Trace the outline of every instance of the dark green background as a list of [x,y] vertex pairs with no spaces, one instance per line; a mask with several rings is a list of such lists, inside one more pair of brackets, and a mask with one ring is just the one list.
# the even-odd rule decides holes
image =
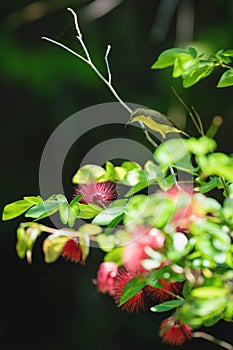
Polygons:
[[[232,88],[216,89],[216,83],[222,71],[217,72],[188,90],[183,90],[180,80],[171,80],[169,70],[151,71],[150,66],[161,51],[167,48],[184,45],[187,28],[183,28],[183,35],[177,37],[177,22],[186,19],[187,12],[194,16],[193,42],[210,53],[222,48],[233,48],[233,2],[229,0],[183,1],[124,0],[112,11],[98,19],[88,19],[85,13],[89,1],[46,0],[37,3],[42,4],[45,12],[37,21],[28,16],[28,6],[34,1],[17,0],[1,2],[0,62],[1,86],[1,208],[9,202],[19,199],[24,195],[39,195],[38,173],[40,158],[46,141],[55,128],[64,120],[77,111],[89,106],[114,100],[111,94],[88,67],[67,53],[39,39],[46,34],[75,47],[74,29],[71,17],[64,9],[69,5],[80,12],[80,20],[86,40],[97,65],[104,71],[103,57],[107,43],[113,45],[110,58],[115,87],[126,101],[142,104],[168,114],[172,109],[180,107],[169,86],[173,85],[189,105],[194,105],[201,115],[205,129],[210,125],[213,116],[221,114],[225,121],[217,136],[219,150],[231,152],[233,119]],[[129,315],[120,311],[109,297],[98,294],[92,282],[102,255],[97,249],[93,249],[85,267],[60,261],[51,265],[44,264],[41,249],[43,237],[36,243],[33,264],[29,265],[17,257],[15,251],[15,230],[21,219],[10,222],[1,223],[0,252],[1,280],[0,329],[0,350],[32,350],[89,349],[166,349],[171,348],[163,344],[158,336],[159,323],[166,315],[156,315],[152,313]],[[232,340],[232,325],[221,323],[209,330],[215,335],[228,341]],[[218,350],[217,346],[204,341],[194,340],[184,345],[183,349],[194,349],[198,346]],[[71,162],[64,175],[66,189],[71,192],[70,180],[77,166]],[[189,133],[198,136],[188,118],[186,129]],[[163,37],[154,34],[159,23],[159,30],[165,31]],[[169,19],[169,11],[175,2],[176,6]],[[158,14],[165,3],[164,16]],[[178,115],[172,115],[183,125]],[[38,15],[38,7],[34,14]]]

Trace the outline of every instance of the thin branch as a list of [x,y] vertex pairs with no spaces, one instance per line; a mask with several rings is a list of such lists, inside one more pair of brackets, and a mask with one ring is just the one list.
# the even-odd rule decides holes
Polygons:
[[211,335],[207,333],[198,331],[197,332],[193,332],[192,335],[193,338],[201,338],[211,342],[220,346],[228,350],[233,350],[233,345],[222,340],[218,339]]
[[105,56],[105,60],[108,76],[108,81],[110,85],[111,83],[111,73],[109,63],[108,58],[111,48],[110,44],[109,46],[108,44]]
[[84,51],[88,61],[91,62],[91,59],[87,48],[83,41],[82,36],[82,34],[79,27],[78,18],[76,13],[75,13],[73,9],[69,8],[66,9],[73,15],[75,27],[77,34],[76,38],[77,38],[81,45]]
[[77,57],[82,60],[86,63],[89,64],[88,60],[84,57],[80,55],[74,51],[63,44],[52,39],[48,37],[43,36],[41,39],[44,40],[48,41],[56,45],[61,47],[67,51],[71,53]]
[[196,120],[194,115],[191,110],[179,95],[176,90],[172,87],[171,88],[172,90],[175,95],[180,102],[185,108],[188,112],[193,122],[199,133],[203,136],[203,134],[198,122]]
[[[131,114],[132,112],[131,108],[123,101],[114,88],[111,83],[111,79],[109,79],[109,75],[110,69],[109,67],[108,78],[108,79],[105,78],[98,69],[92,61],[90,55],[86,46],[82,38],[82,34],[80,29],[79,27],[77,14],[70,8],[68,8],[68,11],[73,15],[75,27],[77,34],[76,38],[77,38],[84,51],[86,57],[81,56],[65,45],[50,38],[46,37],[42,37],[42,39],[46,40],[52,43],[61,47],[74,55],[89,65],[92,69],[99,77],[109,89],[120,104]],[[110,75],[111,77],[111,72]]]
[[202,122],[199,114],[195,108],[194,106],[191,106],[192,111],[193,109],[194,115],[195,115],[200,128],[200,133],[201,131],[202,136],[204,136],[204,131]]
[[82,34],[79,27],[77,14],[75,13],[73,9],[68,7],[67,10],[73,15],[74,19],[75,28],[77,32],[79,38],[82,38]]
[[[38,228],[41,232],[43,232],[51,234],[58,234],[66,236],[72,238],[81,238],[79,237],[83,235],[77,231],[70,229],[57,229],[33,222],[22,223],[20,226],[24,228],[34,227]],[[97,237],[89,235],[91,236],[89,237],[91,241],[96,241],[96,238]]]

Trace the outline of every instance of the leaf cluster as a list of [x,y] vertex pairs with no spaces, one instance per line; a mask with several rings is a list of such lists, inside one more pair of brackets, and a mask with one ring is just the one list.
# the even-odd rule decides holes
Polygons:
[[211,74],[215,69],[220,67],[225,70],[221,76],[216,86],[220,88],[231,86],[233,85],[233,67],[231,66],[233,57],[233,49],[226,50],[220,49],[217,53],[212,55],[206,59],[203,56],[203,54],[199,54],[194,47],[190,47],[186,50],[178,48],[174,48],[168,49],[162,52],[154,63],[151,67],[153,69],[161,69],[173,66],[172,77],[175,78],[181,77],[183,81],[183,87],[187,88],[192,86],[199,82],[201,79],[205,78]]

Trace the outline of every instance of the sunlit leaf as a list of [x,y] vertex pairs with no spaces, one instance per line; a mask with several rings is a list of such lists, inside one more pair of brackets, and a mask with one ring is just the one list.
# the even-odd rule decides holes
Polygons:
[[177,78],[184,74],[185,74],[186,71],[191,71],[189,70],[194,69],[193,67],[197,65],[199,61],[197,57],[195,60],[192,55],[185,53],[186,54],[181,54],[177,56],[174,62],[174,66],[172,76],[174,77],[172,78]]
[[5,206],[3,211],[2,218],[3,221],[12,219],[18,216],[19,216],[29,209],[31,207],[35,204],[33,203],[32,203],[24,199],[25,200],[20,200],[9,204]]
[[90,238],[88,234],[86,233],[82,233],[84,234],[80,235],[79,240],[80,248],[82,252],[82,259],[85,261],[89,254],[90,244]]
[[187,88],[192,86],[194,85],[202,79],[210,75],[214,69],[215,66],[213,62],[207,62],[205,63],[200,63],[192,67],[189,71],[184,73],[183,78],[183,87]]
[[100,226],[92,224],[85,224],[81,226],[80,226],[78,230],[78,232],[82,234],[86,234],[90,236],[97,235],[101,233],[102,232],[102,228]]
[[96,215],[102,211],[102,207],[101,209],[100,207],[88,204],[79,204],[79,211],[78,218],[85,219],[91,219],[96,216]]
[[69,215],[69,208],[70,210],[69,204],[64,202],[59,205],[59,211],[60,219],[63,224],[67,224]]
[[160,54],[158,58],[151,67],[153,69],[160,69],[168,67],[173,65],[175,61],[176,58],[181,54],[187,54],[187,51],[184,50],[179,48],[171,48],[173,49],[168,49],[164,51]]
[[111,235],[99,234],[96,239],[97,239],[97,243],[98,243],[100,248],[104,251],[106,252],[110,252],[115,246],[115,237]]
[[111,223],[114,219],[122,215],[124,211],[124,206],[119,206],[121,207],[114,207],[108,208],[104,210],[95,217],[92,222],[93,224],[102,225],[107,225]]
[[181,306],[184,302],[184,300],[173,300],[165,302],[164,302],[154,306],[149,309],[153,312],[164,312],[169,311],[177,307]]
[[217,85],[217,87],[221,88],[231,86],[233,85],[233,67],[232,69],[228,69],[228,70],[224,72],[219,81]]
[[48,200],[44,201],[28,210],[26,214],[24,215],[27,217],[36,218],[40,218],[54,214],[58,209],[59,211],[59,207],[61,203],[55,199],[54,200],[50,199],[52,200]]
[[87,164],[89,165],[85,165],[79,169],[78,170],[74,176],[73,175],[72,182],[75,184],[81,184],[92,183],[96,181],[96,179],[100,177],[105,174],[105,170],[101,167],[93,164]]
[[191,295],[196,298],[202,299],[215,298],[221,297],[227,295],[227,290],[220,288],[209,286],[206,286],[202,287],[196,288],[191,291]]
[[223,153],[217,152],[204,157],[198,157],[197,160],[205,176],[214,175],[216,175],[224,178],[229,181],[233,182],[233,157]]
[[35,205],[40,203],[41,201],[42,203],[42,198],[39,196],[26,196],[24,197],[23,198],[23,199],[30,203],[31,203]]

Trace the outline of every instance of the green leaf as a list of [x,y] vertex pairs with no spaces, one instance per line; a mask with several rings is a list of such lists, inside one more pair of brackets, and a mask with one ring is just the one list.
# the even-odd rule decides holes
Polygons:
[[139,223],[143,223],[142,212],[143,214],[147,207],[148,196],[141,194],[138,195],[136,195],[130,199],[126,208],[125,207],[124,216],[124,223],[126,226],[134,222],[136,225],[137,221]]
[[85,219],[91,219],[96,216],[96,215],[102,211],[102,208],[99,207],[94,205],[86,204],[79,204],[79,211],[78,218]]
[[69,208],[70,210],[69,204],[64,202],[59,205],[59,211],[60,219],[63,224],[67,224],[69,216]]
[[25,239],[26,233],[24,228],[20,227],[17,230],[17,238],[16,251],[19,257],[19,258],[23,259],[25,257],[27,249],[27,240]]
[[105,181],[114,181],[116,176],[115,175],[115,170],[114,165],[110,162],[106,162],[105,167],[106,170],[104,174],[102,174],[96,178],[97,183],[98,182]]
[[184,300],[173,300],[165,302],[164,302],[154,306],[149,309],[153,312],[164,312],[169,311],[177,307],[181,306],[184,302]]
[[164,199],[162,202],[158,203],[154,209],[153,217],[154,219],[154,225],[159,229],[163,229],[169,222],[174,214],[176,207],[175,208],[175,203],[169,198],[164,198]]
[[45,262],[47,263],[51,263],[57,260],[59,257],[66,243],[70,238],[66,236],[62,235],[58,233],[53,233],[55,234],[52,234],[45,239],[43,243],[43,250],[45,257]]
[[189,324],[193,328],[199,327],[205,323],[208,320],[221,315],[225,308],[227,304],[227,297],[212,298],[210,294],[208,299],[202,299],[190,297],[184,303],[179,310],[179,318],[180,322]]
[[224,56],[228,56],[233,57],[233,49],[227,49],[229,50],[225,50],[223,53]]
[[222,317],[221,315],[217,315],[217,316],[207,319],[204,323],[204,326],[209,327],[213,326],[215,324],[219,321],[220,321]]
[[157,162],[163,165],[170,166],[174,164],[178,165],[178,167],[181,163],[184,168],[184,163],[188,170],[192,168],[190,160],[190,157],[186,144],[183,139],[171,139],[171,140],[164,141],[166,142],[160,144],[156,149],[154,153],[154,157]]
[[70,206],[71,208],[77,204],[82,197],[84,195],[80,194],[78,196],[74,197],[72,201],[70,202]]
[[112,235],[99,234],[96,239],[98,244],[99,244],[100,249],[101,249],[106,252],[110,252],[115,246],[115,237]]
[[123,289],[120,300],[120,306],[127,302],[130,299],[138,293],[144,288],[146,284],[146,280],[143,278],[139,276],[135,276],[127,282]]
[[145,170],[148,181],[156,179],[159,177],[164,177],[164,175],[160,167],[153,162],[152,160],[148,160],[145,164],[144,168]]
[[231,322],[233,321],[233,301],[232,297],[229,301],[228,299],[228,302],[226,306],[226,308],[223,315],[223,319],[226,321]]
[[134,186],[138,184],[139,183],[144,182],[148,183],[145,173],[143,170],[130,170],[127,174],[122,182],[127,185],[132,186]]
[[198,58],[194,59],[192,55],[185,53],[186,54],[181,54],[177,56],[174,62],[174,66],[172,76],[174,77],[172,78],[177,78],[181,76],[182,75],[187,74],[186,71],[190,72],[189,71],[195,66],[198,64],[199,60]]
[[203,299],[214,298],[218,298],[227,295],[227,290],[220,288],[208,286],[206,286],[202,287],[196,288],[191,291],[191,296],[195,297],[196,298]]
[[115,262],[118,266],[121,266],[123,264],[122,257],[123,247],[119,247],[115,248],[106,254],[104,258],[104,261],[111,261]]
[[121,168],[122,167],[128,171],[133,170],[141,170],[141,166],[136,162],[132,161],[125,161],[121,164]]
[[78,230],[78,232],[82,234],[86,234],[90,236],[97,235],[101,233],[102,232],[102,228],[99,226],[91,224],[85,224],[81,226],[80,226]]
[[[206,214],[220,211],[222,207],[221,206],[221,205],[216,199],[209,197],[206,196],[201,193],[196,193],[194,196],[194,200],[198,205],[200,211],[204,214]],[[213,229],[213,228],[214,227],[210,228]]]
[[73,208],[68,207],[68,222],[67,222],[69,226],[69,227],[73,227],[77,218],[77,216],[75,212],[74,213]]
[[105,174],[105,170],[101,167],[93,164],[87,164],[89,165],[85,165],[78,170],[74,176],[73,175],[72,182],[75,184],[82,184],[91,183],[95,182],[97,178],[99,178]]
[[173,65],[175,61],[176,58],[181,54],[187,54],[187,51],[184,50],[179,48],[172,48],[164,51],[160,54],[158,58],[151,67],[153,69],[160,69],[168,67]]
[[118,199],[113,201],[108,207],[108,208],[119,207],[123,207],[127,204],[128,200],[129,199],[124,199],[124,198],[122,199]]
[[122,181],[127,173],[127,170],[125,168],[117,166],[116,168],[115,166],[115,180],[118,181]]
[[217,85],[217,87],[221,88],[231,86],[233,85],[233,67],[232,69],[228,69],[228,70],[224,72],[219,81]]
[[213,177],[211,176],[208,182],[203,180],[199,178],[196,179],[199,185],[195,189],[199,191],[204,194],[209,192],[215,188],[222,188],[222,182],[220,178],[218,177]]
[[204,63],[200,62],[200,63],[192,67],[188,72],[184,72],[183,77],[183,87],[186,88],[190,87],[194,85],[202,79],[210,75],[214,69],[215,67],[214,63],[212,62],[208,62]]
[[28,263],[32,263],[32,250],[35,242],[41,233],[40,227],[33,223],[31,223],[33,224],[29,227],[25,229],[23,227],[19,227],[17,231],[17,239],[16,250],[18,255],[22,260],[26,255]]
[[90,244],[90,238],[88,234],[86,233],[82,233],[82,235],[80,235],[79,240],[80,248],[82,252],[82,260],[84,260],[85,261],[89,254]]
[[114,207],[108,208],[104,210],[96,216],[92,222],[93,224],[102,225],[108,225],[115,219],[123,214],[124,210],[124,206],[120,206],[118,207]]
[[20,200],[9,204],[5,206],[3,211],[2,218],[3,221],[9,220],[21,215],[31,207],[33,206],[33,203],[31,203],[27,200],[23,199],[25,200]]
[[231,61],[230,57],[229,56],[229,55],[224,54],[224,50],[222,49],[218,51],[215,55],[216,58],[218,63],[220,63],[220,66],[223,62],[224,63],[228,65]]
[[25,217],[28,217],[40,219],[43,217],[45,217],[53,214],[58,210],[61,203],[55,199],[50,199],[52,200],[47,199],[49,200],[44,201],[28,210],[26,214],[25,213]]
[[205,154],[213,152],[216,148],[217,146],[216,141],[208,137],[204,136],[197,138],[191,137],[185,141],[187,149],[190,153],[192,153],[196,155],[205,155]]
[[9,220],[14,218],[22,214],[35,204],[38,204],[43,201],[42,200],[40,196],[34,197],[36,196],[27,196],[22,200],[20,200],[6,205],[3,211],[2,220]]
[[191,291],[192,287],[191,286],[187,281],[188,280],[186,280],[183,286],[182,293],[182,294],[185,299],[189,296],[190,296]]
[[26,196],[24,197],[23,198],[23,199],[30,203],[34,204],[35,205],[40,203],[41,201],[42,203],[42,198],[39,196],[34,197],[36,196]]
[[196,159],[203,172],[204,175],[207,176],[212,175],[216,175],[224,178],[229,181],[233,182],[233,157],[231,156],[226,155],[228,154],[217,152],[219,153],[210,154],[205,157],[199,157]]
[[191,55],[195,58],[198,56],[198,53],[195,47],[190,46],[189,48],[188,46],[188,51],[190,54]]

